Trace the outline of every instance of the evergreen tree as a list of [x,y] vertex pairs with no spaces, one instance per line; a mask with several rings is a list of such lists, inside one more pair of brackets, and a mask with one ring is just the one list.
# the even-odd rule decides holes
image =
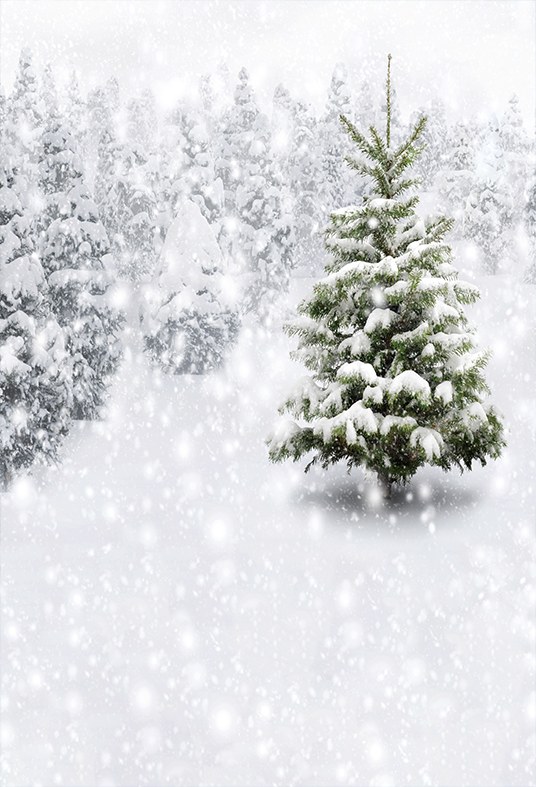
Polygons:
[[223,185],[220,178],[215,177],[214,160],[210,138],[202,115],[191,106],[185,106],[176,111],[174,120],[180,129],[181,139],[182,166],[175,176],[176,180],[172,188],[177,205],[182,205],[185,199],[190,199],[196,203],[211,226],[216,237],[220,236],[223,205]]
[[120,249],[122,263],[119,268],[119,275],[132,281],[142,281],[153,275],[157,259],[158,242],[157,215],[157,203],[155,195],[149,183],[149,176],[146,170],[148,158],[139,148],[125,144],[122,148],[116,172],[117,177],[114,183],[114,190],[119,198],[119,208],[122,219],[119,229]]
[[145,302],[141,317],[145,348],[155,362],[167,372],[176,374],[208,372],[223,365],[226,350],[236,338],[239,326],[238,315],[232,303],[232,295],[225,279],[222,254],[211,228],[195,202],[186,199],[168,232],[156,273],[151,285],[147,285]]
[[376,113],[372,92],[369,81],[365,78],[361,83],[359,94],[355,107],[354,115],[355,119],[355,125],[360,128],[368,130],[372,126],[377,126]]
[[243,176],[236,195],[236,206],[240,224],[240,248],[243,255],[243,311],[255,313],[264,322],[271,319],[278,297],[288,290],[293,258],[294,234],[291,222],[290,205],[286,202],[284,189],[271,158],[271,135],[267,116],[260,112],[253,123],[253,137],[246,153],[248,158],[243,161]]
[[158,127],[155,98],[151,90],[145,89],[139,97],[133,98],[127,103],[127,138],[130,144],[139,149],[143,150],[145,158],[148,158],[150,154],[154,149],[156,145]]
[[223,190],[223,213],[222,230],[218,240],[226,258],[231,265],[239,269],[243,266],[240,231],[240,219],[237,208],[237,190],[248,170],[248,152],[254,137],[253,125],[257,116],[260,112],[254,91],[249,82],[249,72],[243,67],[238,74],[239,82],[235,89],[233,105],[222,115],[215,140],[214,153],[215,176],[220,179]]
[[292,99],[288,90],[281,83],[274,90],[272,109],[272,113],[271,130],[273,142],[273,151],[275,156],[280,163],[280,168],[282,173],[286,175],[288,155],[295,131],[295,124],[296,104]]
[[477,158],[473,185],[466,203],[464,219],[464,236],[474,242],[480,251],[482,266],[486,272],[491,274],[515,270],[517,263],[516,245],[526,203],[529,180],[531,147],[524,130],[517,97],[513,95],[501,120],[492,115],[481,133],[479,140],[480,154]]
[[343,63],[338,63],[333,72],[326,105],[326,111],[319,123],[319,134],[322,152],[323,182],[323,188],[320,196],[325,216],[330,208],[335,209],[355,201],[355,184],[351,182],[347,169],[344,164],[344,156],[350,151],[348,139],[343,130],[339,121],[340,115],[350,116],[352,110],[347,69]]
[[74,68],[71,70],[62,102],[62,113],[64,117],[69,119],[70,126],[75,136],[80,157],[84,162],[87,154],[87,143],[88,123],[87,108],[80,91],[77,74]]
[[529,194],[523,216],[525,226],[529,242],[529,253],[531,261],[524,272],[524,282],[532,284],[536,284],[536,175],[533,175],[532,182],[529,190]]
[[475,184],[475,152],[467,126],[463,121],[459,121],[450,131],[447,138],[447,151],[445,165],[436,177],[435,186],[441,201],[443,210],[451,217],[455,219],[453,237],[462,238],[464,234],[464,219],[466,202]]
[[[72,68],[69,75],[63,98],[63,112],[64,116],[69,118],[69,121],[75,132],[77,132],[86,125],[86,106],[81,94],[78,77],[76,70]],[[77,143],[81,144],[79,138]]]
[[107,302],[107,293],[113,281],[112,275],[105,269],[109,246],[108,239],[85,181],[73,133],[57,118],[50,125],[43,137],[40,161],[40,181],[45,197],[45,206],[39,221],[42,228],[40,243],[41,259],[48,283],[51,308],[64,332],[66,349],[69,354],[73,388],[73,419],[96,419],[104,403],[106,390],[120,360],[121,347],[118,335],[123,316]]
[[115,136],[115,128],[114,109],[110,105],[109,94],[105,88],[98,86],[89,92],[87,99],[87,126],[85,154],[84,160],[88,184],[93,188],[95,184],[98,161],[98,149],[103,132],[107,129],[112,129]]
[[233,106],[222,116],[220,132],[217,138],[215,148],[215,162],[216,176],[221,178],[224,191],[224,203],[227,216],[231,218],[236,217],[236,192],[241,179],[243,166],[246,158],[246,152],[254,139],[253,123],[260,112],[254,91],[249,82],[249,72],[243,67],[238,74],[239,82],[235,89]]
[[489,274],[495,274],[506,271],[512,264],[512,244],[511,231],[513,227],[513,206],[511,198],[507,191],[501,188],[505,181],[488,179],[484,181],[477,179],[466,202],[464,217],[464,235],[475,243],[479,251],[481,265],[484,271]]
[[151,178],[145,168],[148,161],[142,149],[127,143],[119,144],[110,124],[102,133],[98,149],[98,161],[95,179],[95,197],[103,224],[111,244],[111,251],[119,278],[134,281],[140,281],[153,274],[156,262],[158,246],[157,211],[157,200],[152,188],[148,183]]
[[287,162],[287,181],[289,185],[292,209],[292,220],[295,236],[293,258],[295,267],[302,267],[312,274],[317,272],[318,262],[322,249],[320,229],[325,220],[320,208],[318,197],[322,176],[319,147],[317,143],[315,119],[309,107],[298,101],[294,108],[294,127]]
[[429,120],[423,130],[421,141],[423,148],[415,164],[415,173],[422,179],[422,186],[424,190],[432,190],[435,178],[439,171],[443,169],[446,163],[447,153],[447,127],[444,102],[437,100],[433,100],[428,113],[422,108],[412,119],[413,126],[418,118],[426,114]]
[[326,218],[320,207],[319,194],[322,190],[324,175],[322,169],[321,151],[316,133],[316,121],[310,107],[299,101],[294,101],[283,85],[279,85],[274,91],[273,112],[271,127],[272,137],[271,146],[273,165],[280,188],[282,203],[287,206],[285,211],[291,213],[294,238],[292,244],[292,267],[301,267],[311,273],[315,272],[315,264],[322,247],[319,228]]
[[222,63],[218,67],[215,73],[203,75],[199,81],[199,94],[205,115],[205,122],[211,138],[214,139],[223,115],[232,99],[232,94],[230,88],[229,70],[226,64]]
[[389,126],[390,132],[391,146],[394,147],[403,142],[404,131],[402,121],[398,97],[397,92],[395,87],[389,84],[386,94],[385,100],[382,102],[379,115],[379,120],[380,126]]
[[264,321],[269,320],[279,293],[287,291],[292,263],[293,234],[290,199],[273,157],[271,130],[267,116],[260,112],[246,69],[239,72],[239,83],[236,88],[233,105],[223,120],[224,125],[216,147],[216,173],[223,185],[225,215],[221,234],[218,240],[235,274],[240,277],[242,284],[242,313],[253,312]]
[[23,202],[23,210],[33,212],[40,201],[36,183],[37,179],[37,152],[45,121],[46,112],[41,96],[33,64],[33,56],[30,49],[24,47],[20,53],[19,64],[12,93],[7,103],[3,132],[4,144],[8,147],[10,154],[17,163],[17,170],[27,185],[19,197]]
[[0,84],[0,129],[3,134],[4,125],[6,120],[7,112],[7,101],[4,88]]
[[45,123],[50,116],[57,116],[59,112],[58,94],[55,80],[51,64],[48,62],[43,71],[40,90],[41,102],[44,112]]
[[33,65],[33,56],[31,50],[23,47],[19,59],[19,67],[16,75],[14,87],[9,102],[9,122],[5,128],[8,143],[12,148],[14,154],[21,159],[21,173],[30,178],[35,175],[36,151],[43,126],[45,109],[41,99],[37,79]]
[[178,127],[167,121],[162,127],[157,148],[149,157],[144,167],[147,183],[154,195],[156,207],[155,220],[155,248],[157,260],[159,255],[169,227],[176,216],[177,206],[176,186],[183,163],[182,146],[182,136]]
[[56,459],[61,439],[69,431],[72,390],[62,331],[48,308],[45,276],[31,241],[30,220],[18,195],[28,189],[25,181],[10,163],[3,144],[0,153],[0,488],[6,488],[15,471],[30,466],[35,460],[48,461]]
[[497,458],[504,444],[500,414],[485,401],[486,385],[483,372],[489,354],[476,350],[462,307],[478,298],[478,289],[457,279],[457,272],[451,263],[451,251],[442,239],[453,223],[441,216],[419,217],[414,210],[419,198],[405,193],[418,182],[404,176],[419,152],[416,146],[427,119],[419,120],[406,140],[392,147],[390,121],[390,72],[388,68],[386,137],[373,128],[368,139],[343,116],[342,122],[362,156],[350,155],[346,161],[358,174],[371,176],[375,190],[359,205],[332,212],[325,245],[331,256],[326,265],[326,275],[299,308],[300,317],[286,326],[287,333],[300,337],[296,356],[314,373],[297,382],[280,411],[290,411],[299,421],[284,421],[268,440],[271,460],[279,461],[315,452],[306,469],[318,462],[324,467],[341,460],[350,468],[360,465],[376,474],[386,496],[390,496],[392,482],[406,483],[426,462],[446,470],[454,466],[470,469],[475,459],[485,465],[487,457]]
[[514,94],[509,100],[507,108],[502,117],[499,128],[499,140],[501,156],[500,177],[504,182],[504,190],[508,193],[512,206],[512,224],[516,227],[522,219],[524,209],[527,199],[530,180],[533,149],[523,126],[523,119],[519,107],[519,98]]

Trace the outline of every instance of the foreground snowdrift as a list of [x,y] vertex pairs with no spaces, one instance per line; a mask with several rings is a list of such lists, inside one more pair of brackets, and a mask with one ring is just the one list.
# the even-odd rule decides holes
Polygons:
[[[277,418],[276,407],[301,369],[287,358],[291,344],[275,325],[273,335],[246,327],[226,369],[212,376],[160,376],[149,369],[137,333],[126,334],[129,344],[105,422],[79,423],[67,440],[63,465],[21,479],[2,501],[2,783],[6,785],[328,785],[526,785],[534,781],[534,400],[533,393],[534,319],[530,287],[516,288],[507,278],[478,279],[483,298],[468,314],[478,327],[480,343],[495,350],[487,372],[494,400],[503,410],[511,434],[502,460],[463,476],[428,469],[385,505],[363,476],[348,477],[343,468],[303,475],[303,465],[270,466],[264,439]],[[304,295],[311,282],[297,282],[294,297]]]

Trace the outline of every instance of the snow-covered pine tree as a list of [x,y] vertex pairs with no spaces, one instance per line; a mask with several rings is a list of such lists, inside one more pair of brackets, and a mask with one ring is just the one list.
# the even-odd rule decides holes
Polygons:
[[205,123],[211,139],[215,139],[216,133],[223,115],[232,99],[230,87],[229,69],[225,63],[220,63],[216,71],[210,74],[201,75],[198,85],[198,91],[205,117]]
[[239,325],[238,315],[232,301],[232,294],[227,286],[223,271],[223,258],[211,227],[203,216],[198,205],[188,199],[179,210],[179,214],[169,228],[155,276],[151,284],[146,286],[144,303],[140,315],[146,351],[167,372],[177,374],[191,373],[202,374],[221,366],[224,361],[225,353],[237,336]]
[[318,260],[321,256],[322,248],[320,228],[325,222],[325,217],[321,211],[318,196],[321,189],[322,171],[316,132],[316,121],[309,107],[297,101],[294,107],[294,128],[287,160],[287,175],[290,192],[295,239],[293,255],[293,260],[296,267],[302,267],[312,275],[318,273]]
[[466,201],[474,187],[475,179],[475,150],[465,122],[459,121],[450,131],[447,138],[447,151],[443,168],[437,174],[434,185],[440,199],[442,208],[448,216],[455,219],[453,237],[460,238],[464,235],[464,222]]
[[107,129],[111,129],[115,132],[114,108],[109,105],[109,94],[106,89],[101,86],[97,86],[88,93],[86,106],[87,126],[85,137],[85,157],[84,161],[88,185],[94,188],[98,163],[98,150],[103,132]]
[[115,237],[122,232],[125,221],[123,205],[116,188],[117,172],[120,165],[122,150],[122,145],[118,142],[112,125],[108,124],[103,130],[100,137],[97,152],[98,157],[93,189],[95,202],[112,247],[116,244],[121,245],[122,241]]
[[524,272],[524,282],[531,284],[536,284],[536,172],[533,176],[531,185],[529,189],[528,197],[523,216],[525,226],[529,243],[529,259],[531,260]]
[[324,174],[322,170],[321,150],[316,132],[316,121],[310,107],[299,101],[294,101],[281,83],[274,92],[271,128],[271,146],[272,165],[279,187],[282,202],[286,207],[286,213],[290,212],[294,236],[292,244],[292,268],[300,267],[312,274],[318,272],[314,266],[322,248],[319,228],[325,221],[325,215],[320,206],[319,194],[324,184]]
[[447,126],[444,102],[434,98],[428,111],[422,109],[410,120],[413,127],[417,119],[426,114],[429,119],[423,131],[420,142],[424,147],[416,162],[415,171],[422,180],[422,188],[427,191],[432,189],[436,175],[444,166],[446,162],[447,146]]
[[265,323],[272,318],[275,304],[280,295],[288,291],[291,270],[293,263],[294,234],[290,214],[290,204],[285,199],[285,191],[273,162],[271,152],[271,136],[268,117],[260,112],[254,120],[252,127],[253,137],[246,151],[242,165],[243,175],[236,193],[236,206],[240,224],[240,244],[243,255],[243,309],[244,313],[253,312]]
[[483,122],[474,117],[472,124],[477,133],[473,135],[477,142],[475,146],[478,150],[474,181],[466,203],[464,219],[464,237],[474,242],[480,252],[481,264],[486,273],[514,272],[518,263],[517,246],[520,238],[519,233],[523,222],[528,230],[526,222],[527,202],[530,198],[530,188],[534,149],[523,127],[523,121],[517,96],[512,95],[506,109],[500,118],[493,114]]
[[140,97],[135,97],[130,100],[127,105],[127,139],[130,144],[143,150],[147,159],[155,147],[157,140],[158,123],[156,109],[156,101],[153,93],[148,87],[141,92]]
[[54,75],[51,64],[47,63],[43,71],[41,79],[40,93],[42,106],[45,114],[45,119],[52,115],[58,115],[58,94]]
[[215,168],[217,177],[221,178],[224,190],[224,202],[227,215],[232,218],[235,214],[236,208],[236,191],[240,182],[242,158],[245,151],[253,139],[252,125],[260,111],[254,91],[249,81],[249,72],[243,67],[238,74],[238,83],[235,89],[233,104],[223,116],[220,123],[220,127],[215,144]]
[[[9,121],[5,126],[6,141],[20,160],[20,169],[27,179],[35,177],[36,165],[36,153],[40,135],[43,129],[44,115],[45,110],[40,97],[37,79],[33,65],[33,56],[31,50],[25,47],[20,51],[19,64],[12,93],[9,100]],[[27,186],[32,186],[30,181]]]
[[46,111],[41,97],[33,64],[33,56],[30,49],[24,47],[20,53],[19,64],[12,93],[7,102],[5,119],[2,133],[4,142],[17,165],[17,170],[26,183],[25,191],[18,196],[23,202],[23,210],[33,212],[39,203],[39,194],[37,186],[37,154],[40,137],[43,131]]
[[518,107],[518,98],[514,95],[510,99],[506,110],[500,119],[492,115],[481,128],[479,151],[476,162],[475,176],[471,191],[467,199],[464,217],[464,236],[476,244],[479,251],[483,269],[491,274],[515,270],[517,263],[516,247],[527,198],[531,167],[531,146],[523,127],[522,117]]
[[3,129],[7,113],[7,100],[4,89],[2,85],[0,85],[0,129]]
[[368,79],[363,79],[360,86],[358,97],[355,104],[354,116],[355,120],[355,125],[360,128],[369,130],[370,126],[376,126],[376,109],[374,103],[371,86]]
[[287,161],[295,130],[296,103],[291,97],[289,92],[282,83],[275,87],[273,98],[271,125],[272,145],[274,156],[278,162],[280,171],[285,175],[287,171]]
[[500,414],[484,400],[487,389],[483,373],[488,357],[487,352],[473,352],[476,348],[462,307],[478,298],[478,289],[459,280],[443,237],[453,223],[441,216],[419,217],[414,210],[419,198],[405,193],[418,182],[404,175],[419,153],[416,146],[427,119],[420,119],[408,137],[393,148],[390,133],[390,72],[388,68],[387,91],[387,124],[385,140],[374,127],[368,139],[343,116],[341,121],[364,158],[352,154],[346,160],[358,174],[371,176],[375,190],[359,205],[334,211],[325,234],[327,249],[331,254],[326,266],[327,275],[298,309],[300,316],[285,327],[288,334],[299,336],[299,347],[295,354],[314,374],[298,380],[282,407],[299,421],[282,421],[268,440],[270,458],[275,462],[315,452],[306,469],[318,462],[325,468],[342,459],[350,469],[359,465],[376,474],[385,496],[390,497],[392,482],[408,482],[420,467],[428,463],[447,470],[454,466],[470,469],[475,459],[485,464],[488,457],[497,458],[504,444]]
[[244,168],[247,164],[247,152],[254,137],[253,124],[260,111],[254,91],[249,82],[249,72],[243,67],[238,74],[239,81],[235,89],[233,104],[221,117],[214,141],[214,156],[215,176],[220,179],[223,187],[223,212],[222,231],[218,240],[226,259],[237,268],[242,267],[241,253],[240,224],[237,208],[237,189],[244,174]]
[[46,461],[55,460],[62,437],[70,430],[72,394],[70,372],[61,329],[47,306],[46,283],[42,267],[32,245],[29,220],[18,194],[27,190],[24,180],[10,162],[3,143],[0,152],[0,489],[5,489],[16,471],[29,466],[36,460]]
[[220,177],[216,178],[214,168],[214,160],[210,138],[203,117],[194,107],[186,105],[177,109],[173,121],[180,127],[181,141],[182,164],[172,188],[177,205],[182,205],[185,199],[190,199],[198,205],[202,214],[210,224],[217,240],[220,234],[223,205],[223,185]]
[[157,222],[157,200],[150,183],[150,174],[145,170],[149,158],[143,150],[125,143],[118,163],[118,178],[114,184],[123,209],[122,213],[123,219],[119,231],[122,235],[124,265],[121,272],[124,277],[132,281],[148,280],[154,273],[159,245]]
[[112,254],[119,278],[137,282],[154,273],[157,256],[158,241],[157,219],[157,199],[150,184],[151,174],[145,171],[148,160],[143,149],[126,143],[119,144],[111,124],[102,133],[98,149],[98,160],[95,178],[95,198],[103,224],[110,241]]
[[107,388],[120,361],[121,345],[118,336],[123,317],[108,301],[107,293],[114,280],[105,263],[109,248],[108,238],[86,184],[72,131],[58,119],[51,122],[43,137],[40,159],[40,181],[45,197],[45,206],[39,220],[42,231],[40,242],[41,259],[49,287],[49,300],[52,310],[64,332],[66,349],[70,356],[73,393],[72,418],[91,420],[97,418],[104,403]]
[[510,98],[506,109],[500,121],[499,132],[499,140],[501,155],[500,177],[504,182],[505,189],[508,193],[512,204],[512,223],[515,228],[522,219],[523,210],[527,200],[527,194],[534,163],[534,145],[530,142],[523,125],[523,118],[519,106],[519,99],[514,93]]
[[466,201],[464,216],[464,235],[478,247],[480,263],[484,271],[489,274],[503,272],[512,264],[511,253],[513,221],[513,205],[511,196],[505,186],[505,182],[498,179],[478,180],[474,182],[472,191]]
[[293,236],[289,200],[273,159],[271,131],[268,117],[260,112],[246,69],[241,69],[234,97],[234,104],[222,120],[222,126],[216,145],[215,170],[223,185],[224,203],[224,216],[222,232],[218,239],[232,272],[241,278],[243,295],[241,313],[254,312],[264,320],[269,320],[276,299],[288,286],[292,257]]
[[62,113],[64,117],[68,118],[76,138],[81,157],[84,161],[84,154],[86,145],[87,125],[87,108],[80,91],[76,70],[73,67],[70,72],[63,99],[62,108]]
[[354,201],[355,184],[351,182],[347,169],[344,165],[344,156],[350,151],[348,139],[341,127],[339,120],[341,113],[348,118],[351,114],[352,108],[347,69],[343,63],[338,63],[333,72],[326,104],[326,112],[318,123],[323,173],[323,187],[320,195],[325,217],[330,209],[336,209]]

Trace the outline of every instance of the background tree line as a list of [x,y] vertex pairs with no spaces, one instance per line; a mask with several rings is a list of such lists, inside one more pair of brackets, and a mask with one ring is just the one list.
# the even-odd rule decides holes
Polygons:
[[[227,275],[236,283],[236,304],[215,324],[217,293],[201,300],[210,305],[211,341],[233,341],[240,321],[249,314],[268,326],[292,275],[318,275],[324,266],[322,232],[333,210],[359,203],[372,187],[366,177],[357,180],[344,160],[350,144],[339,120],[341,113],[362,129],[385,126],[386,106],[374,110],[371,86],[365,81],[354,92],[344,64],[336,64],[320,116],[280,84],[274,93],[270,117],[262,111],[245,68],[234,77],[224,68],[200,79],[197,100],[180,101],[167,115],[160,112],[149,88],[132,97],[123,97],[116,78],[82,96],[75,71],[61,88],[50,65],[37,76],[29,49],[24,49],[11,91],[0,88],[0,435],[3,478],[37,458],[53,458],[73,419],[99,417],[108,384],[119,363],[122,316],[109,291],[116,279],[135,282],[165,281],[157,266],[170,226],[183,213],[208,226],[219,250],[204,273],[203,288]],[[474,117],[449,123],[441,100],[419,110],[430,118],[423,138],[426,148],[414,167],[431,204],[456,219],[454,237],[474,242],[482,272],[508,272],[536,283],[536,203],[532,140],[525,131],[517,98],[513,95],[500,116]],[[394,144],[406,134],[395,92],[392,97],[391,126]],[[218,346],[207,357],[222,359]],[[192,370],[182,359],[175,370]],[[201,322],[194,312],[188,326]]]

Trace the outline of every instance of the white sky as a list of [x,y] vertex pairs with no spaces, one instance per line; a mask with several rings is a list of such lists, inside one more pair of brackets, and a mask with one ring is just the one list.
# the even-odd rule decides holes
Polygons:
[[38,73],[49,60],[56,68],[76,67],[84,91],[116,74],[124,97],[135,93],[140,86],[150,85],[164,105],[195,89],[200,75],[215,70],[220,62],[227,61],[234,87],[239,69],[246,65],[264,108],[268,110],[275,85],[282,81],[294,97],[313,103],[317,112],[322,111],[333,68],[341,60],[349,68],[351,85],[357,90],[362,75],[368,74],[380,101],[383,94],[387,53],[393,54],[392,74],[404,119],[429,99],[441,97],[456,116],[495,111],[501,114],[511,93],[518,93],[528,131],[534,129],[536,85],[536,3],[532,0],[267,0],[24,0],[0,0],[0,80],[7,93],[11,91],[20,49],[26,44],[32,48]]

